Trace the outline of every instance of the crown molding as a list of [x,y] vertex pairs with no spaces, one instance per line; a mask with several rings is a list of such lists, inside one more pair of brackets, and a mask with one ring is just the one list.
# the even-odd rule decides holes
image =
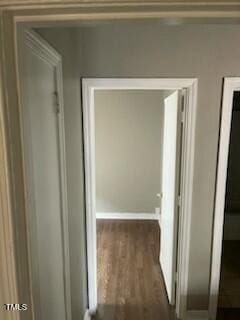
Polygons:
[[[238,0],[233,1],[221,0],[191,0],[193,1],[185,0],[154,0],[122,0],[66,0],[0,0],[0,10],[5,11],[10,11],[14,12],[14,16],[31,16],[46,15],[44,16],[64,15],[66,20],[68,14],[71,21],[72,20],[82,19],[82,15],[93,19],[102,14],[104,19],[113,18],[125,19],[140,18],[179,18],[194,19],[198,18],[207,19],[218,19],[216,18],[236,19],[240,18],[240,1]],[[64,9],[68,9],[68,12],[63,12]],[[94,13],[92,17],[89,16]]]

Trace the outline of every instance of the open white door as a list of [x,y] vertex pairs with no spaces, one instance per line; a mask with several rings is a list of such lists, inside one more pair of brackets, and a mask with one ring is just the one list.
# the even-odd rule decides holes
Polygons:
[[179,168],[180,150],[179,146],[181,131],[181,125],[180,117],[181,109],[179,105],[181,100],[180,96],[181,92],[176,91],[164,100],[164,121],[163,144],[162,180],[162,192],[161,215],[161,230],[160,253],[160,262],[165,282],[168,298],[171,305],[175,304],[175,285],[176,263],[177,248],[178,202]]
[[35,320],[66,320],[71,319],[70,296],[69,248],[68,239],[66,183],[65,169],[63,104],[61,98],[56,100],[57,92],[61,94],[59,73],[61,66],[61,57],[46,43],[35,33],[26,31],[22,45],[24,72],[22,77],[23,121],[24,144],[27,182],[28,210],[29,253],[31,265],[31,277]]

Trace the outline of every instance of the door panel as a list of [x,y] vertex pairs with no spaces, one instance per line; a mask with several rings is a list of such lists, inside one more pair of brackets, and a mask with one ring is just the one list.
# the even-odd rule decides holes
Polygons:
[[179,151],[178,144],[180,133],[180,112],[179,104],[180,100],[178,91],[177,90],[164,100],[164,118],[163,141],[163,152],[162,175],[162,192],[161,215],[161,235],[160,262],[165,282],[168,297],[170,304],[175,304],[175,280],[176,266],[177,244],[177,222],[178,224],[177,214],[178,178],[179,172],[178,168],[179,164]]
[[31,203],[30,210],[29,225],[30,256],[32,269],[33,297],[36,320],[66,320],[65,292],[64,281],[62,214],[61,178],[59,132],[54,93],[56,89],[55,84],[55,68],[39,57],[28,48],[26,48],[25,53],[24,88],[24,106],[25,124],[24,122],[26,156],[29,166],[27,167],[30,189],[28,193]]

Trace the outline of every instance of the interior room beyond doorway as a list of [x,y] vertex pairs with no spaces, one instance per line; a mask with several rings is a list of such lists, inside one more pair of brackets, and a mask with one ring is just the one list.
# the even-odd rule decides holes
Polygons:
[[[174,206],[178,180],[179,173],[176,174],[176,164],[178,160],[177,151],[179,152],[177,134],[181,135],[181,130],[178,131],[181,102],[178,91],[162,90],[96,90],[94,95],[95,143],[96,199],[97,234],[97,272],[98,296],[97,319],[122,320],[138,317],[140,319],[148,318],[155,319],[161,314],[164,319],[169,320],[171,311],[169,303],[173,304],[171,291],[172,287],[171,269],[176,261],[176,257],[172,258],[176,253],[174,242],[175,219],[171,216],[177,214]],[[161,219],[163,231],[160,244],[160,233]],[[164,255],[159,254],[161,245]],[[173,225],[169,229],[166,221]],[[168,242],[172,244],[168,248]]]

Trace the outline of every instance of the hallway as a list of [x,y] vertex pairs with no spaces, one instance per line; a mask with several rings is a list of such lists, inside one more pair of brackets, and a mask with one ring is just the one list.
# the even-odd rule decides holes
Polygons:
[[98,312],[94,319],[115,320],[140,320],[144,319],[153,320],[157,319],[166,320],[174,319],[172,311],[168,304],[167,297],[162,276],[159,265],[159,229],[157,221],[97,220],[97,250],[98,272]]

